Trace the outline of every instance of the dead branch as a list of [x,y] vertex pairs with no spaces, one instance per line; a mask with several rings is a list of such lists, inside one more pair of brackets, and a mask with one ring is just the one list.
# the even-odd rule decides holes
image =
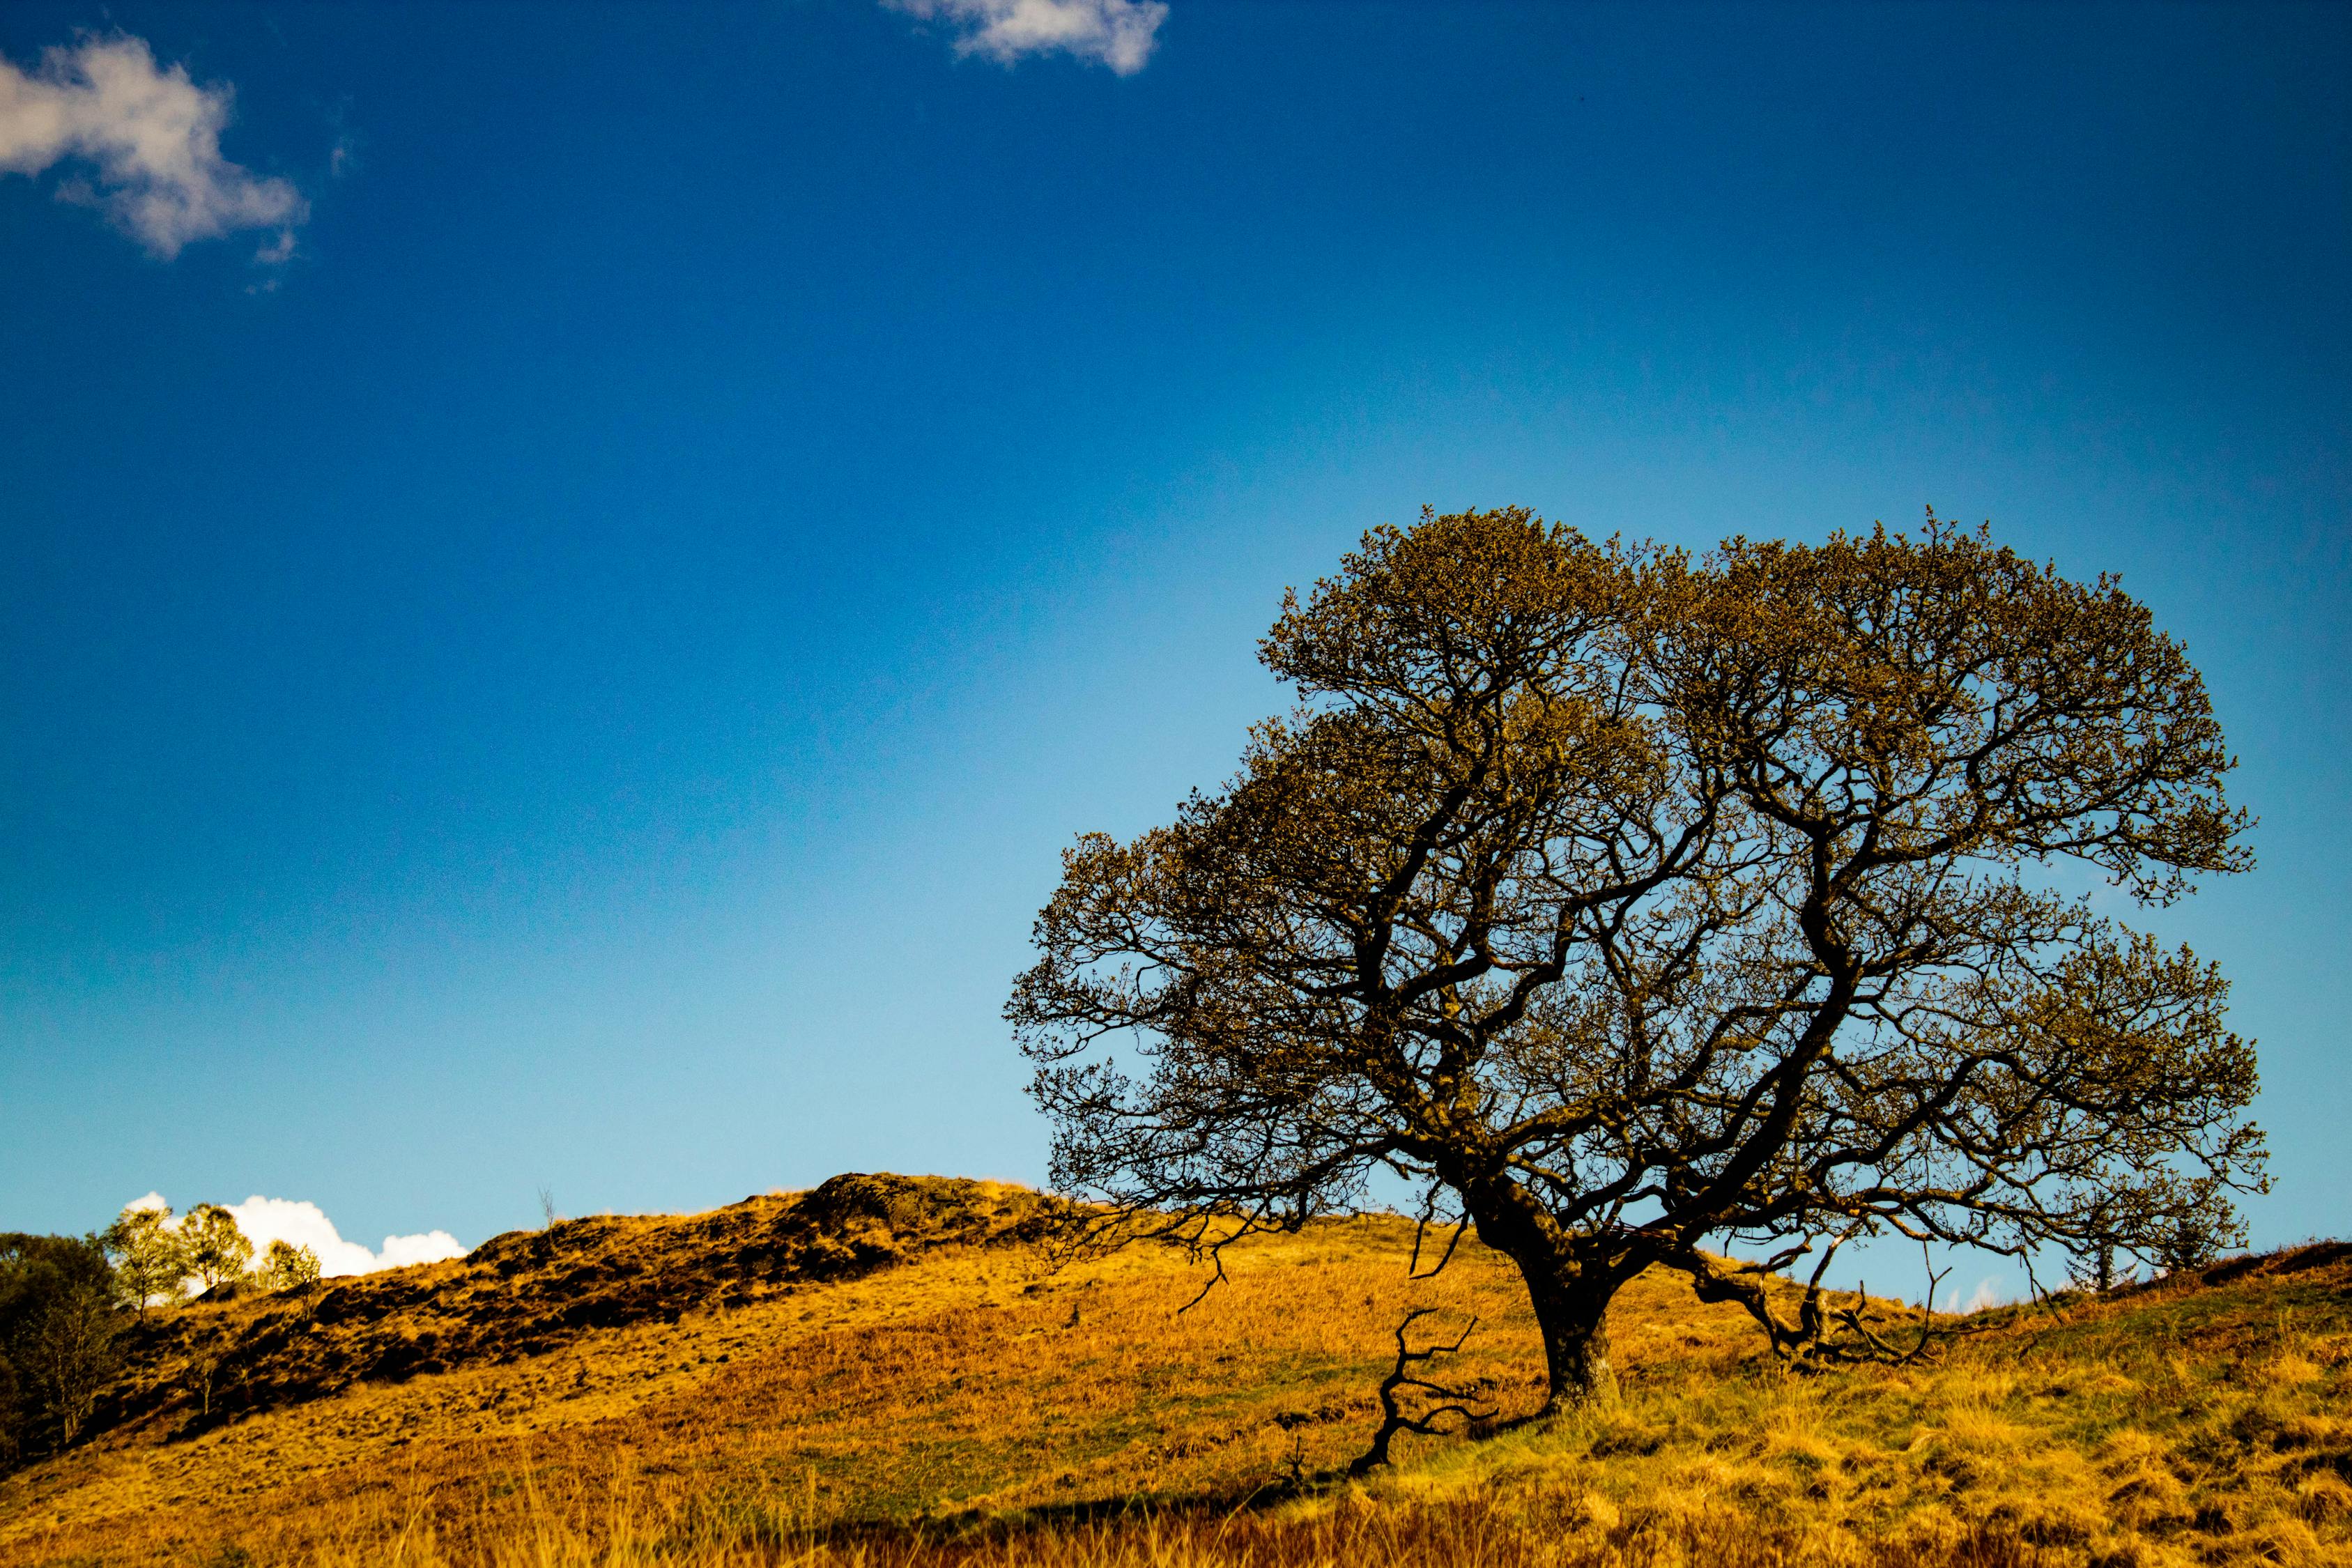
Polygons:
[[[1425,1436],[1447,1436],[1446,1420],[1458,1416],[1465,1426],[1494,1419],[1496,1410],[1475,1411],[1466,1402],[1475,1396],[1468,1390],[1454,1388],[1412,1374],[1411,1369],[1459,1351],[1479,1321],[1474,1316],[1454,1342],[1414,1351],[1409,1345],[1408,1333],[1413,1322],[1437,1310],[1423,1307],[1410,1311],[1393,1331],[1398,1352],[1394,1366],[1378,1388],[1383,1418],[1367,1451],[1350,1463],[1349,1474],[1356,1479],[1391,1462],[1389,1450],[1393,1437],[1402,1431]],[[1405,1413],[1399,1395],[1408,1389],[1447,1402],[1424,1408],[1417,1415]]]

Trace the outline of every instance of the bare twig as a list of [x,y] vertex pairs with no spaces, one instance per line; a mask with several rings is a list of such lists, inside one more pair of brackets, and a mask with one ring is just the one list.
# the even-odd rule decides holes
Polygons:
[[1432,1214],[1425,1212],[1416,1226],[1412,1252],[1408,1268],[1409,1278],[1417,1280],[1433,1279],[1443,1272],[1453,1258],[1468,1226],[1466,1217],[1458,1219],[1454,1223],[1452,1235],[1437,1264],[1426,1274],[1419,1273],[1418,1268],[1423,1247],[1423,1232],[1431,1221]]
[[1930,1244],[1922,1240],[1923,1266],[1927,1272],[1928,1284],[1923,1306],[1919,1339],[1909,1352],[1896,1364],[1908,1365],[1916,1363],[1927,1351],[1934,1335],[1934,1300],[1942,1281],[1952,1271],[1953,1266],[1949,1265],[1941,1272],[1933,1269]]

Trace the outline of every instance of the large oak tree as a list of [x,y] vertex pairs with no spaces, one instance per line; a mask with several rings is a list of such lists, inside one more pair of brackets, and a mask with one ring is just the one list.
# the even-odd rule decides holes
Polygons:
[[[1299,704],[1253,730],[1236,778],[1130,842],[1081,837],[1035,930],[1042,955],[1007,1006],[1055,1131],[1054,1181],[1157,1230],[1213,1240],[1360,1202],[1373,1172],[1396,1172],[1518,1266],[1543,1333],[1553,1407],[1612,1384],[1604,1311],[1619,1287],[1654,1264],[1685,1271],[1707,1298],[1740,1300],[1792,1354],[1824,1343],[1818,1289],[1786,1319],[1760,1286],[1762,1269],[1872,1233],[2004,1249],[2119,1247],[2152,1257],[2182,1235],[2227,1232],[2230,1192],[2260,1181],[2253,1051],[2225,1028],[2220,973],[2115,921],[2107,906],[2169,902],[2198,875],[2244,868],[2243,817],[2223,799],[2230,758],[2197,671],[2112,578],[2078,584],[1948,523],[1802,545],[1734,538],[1706,555],[1599,542],[1511,508],[1377,530],[1302,604],[1291,595],[1260,652]],[[1751,1265],[1728,1264],[1708,1243],[1745,1243]]]

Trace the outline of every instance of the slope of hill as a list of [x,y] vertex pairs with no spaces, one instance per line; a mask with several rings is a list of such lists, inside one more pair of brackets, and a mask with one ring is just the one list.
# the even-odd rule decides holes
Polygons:
[[132,1373],[100,1413],[101,1425],[147,1429],[160,1419],[180,1438],[214,1425],[338,1393],[360,1382],[390,1382],[556,1352],[597,1331],[736,1310],[809,1285],[862,1278],[929,1250],[1035,1242],[1051,1215],[1049,1201],[1023,1188],[975,1182],[850,1174],[802,1195],[757,1197],[706,1214],[680,1216],[599,1216],[495,1237],[461,1260],[332,1282],[302,1296],[229,1296],[165,1315],[135,1332]]
[[317,1294],[211,1301],[158,1316],[92,1443],[0,1482],[0,1563],[693,1563],[863,1562],[1276,1563],[1391,1560],[1582,1563],[2137,1564],[2352,1560],[2352,1249],[2338,1245],[2232,1263],[2157,1289],[1982,1315],[1932,1363],[1793,1377],[1772,1363],[1736,1310],[1701,1305],[1670,1278],[1637,1280],[1612,1316],[1624,1395],[1614,1406],[1475,1441],[1406,1439],[1398,1468],[1357,1487],[1335,1475],[1368,1438],[1397,1320],[1412,1306],[1436,1307],[1446,1335],[1479,1324],[1442,1376],[1507,1413],[1538,1403],[1541,1352],[1508,1265],[1470,1245],[1438,1280],[1407,1280],[1408,1224],[1370,1215],[1250,1243],[1231,1257],[1232,1281],[1181,1315],[1202,1276],[1177,1255],[1140,1249],[1055,1268],[1039,1245],[1049,1201],[1013,1186],[859,1175],[698,1215],[586,1219],[492,1239],[466,1259],[341,1282]]

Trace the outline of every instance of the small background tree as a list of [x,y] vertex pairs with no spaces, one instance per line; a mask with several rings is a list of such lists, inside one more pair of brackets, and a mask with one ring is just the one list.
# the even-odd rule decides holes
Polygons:
[[243,1279],[250,1268],[254,1252],[252,1243],[242,1232],[234,1215],[221,1205],[201,1203],[189,1212],[181,1228],[189,1274],[196,1280],[200,1291]]
[[314,1250],[307,1247],[298,1247],[279,1237],[270,1242],[256,1278],[263,1289],[274,1291],[295,1289],[307,1290],[317,1284],[322,1275],[320,1261]]
[[[2049,874],[2070,862],[2147,906],[2251,863],[2221,782],[2232,764],[2197,671],[2112,578],[2079,584],[1932,518],[1921,534],[1835,535],[1818,547],[1731,539],[1707,556],[1601,542],[1510,508],[1374,531],[1306,604],[1290,595],[1260,652],[1300,705],[1253,730],[1238,777],[1132,841],[1081,837],[1035,930],[1040,955],[1006,1009],[1055,1128],[1054,1183],[1108,1205],[1104,1223],[1209,1247],[1360,1202],[1376,1170],[1418,1186],[1429,1218],[1464,1217],[1520,1271],[1544,1338],[1553,1407],[1613,1387],[1605,1310],[1624,1282],[1657,1264],[1686,1273],[1703,1299],[1740,1303],[1787,1355],[1865,1352],[1821,1303],[1828,1257],[1848,1241],[1885,1233],[2016,1255],[2105,1246],[2151,1259],[2232,1234],[2228,1193],[2261,1183],[2252,1047],[2226,1029],[2220,973],[2120,924]],[[1776,1304],[1762,1278],[1811,1255],[1817,1265],[1794,1312]]]
[[172,1213],[168,1206],[127,1206],[100,1237],[112,1266],[118,1296],[143,1319],[151,1304],[175,1305],[184,1297],[184,1281],[191,1271],[186,1244],[179,1230],[171,1224]]

